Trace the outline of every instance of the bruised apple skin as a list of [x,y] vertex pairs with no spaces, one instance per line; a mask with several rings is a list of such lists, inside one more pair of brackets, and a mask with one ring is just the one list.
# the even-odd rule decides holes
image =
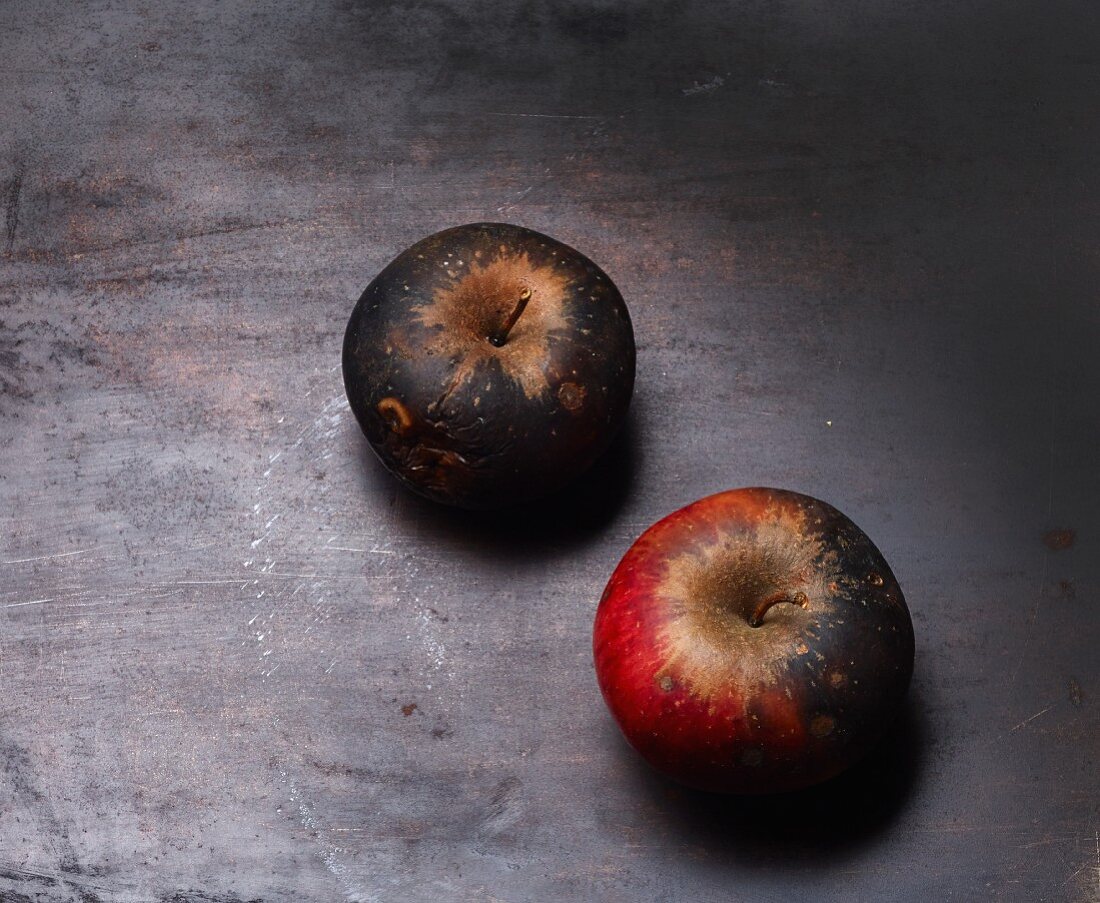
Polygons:
[[596,674],[604,699],[627,739],[654,768],[683,783],[702,790],[746,794],[796,790],[831,778],[863,756],[878,741],[902,705],[912,673],[914,650],[912,622],[899,585],[881,553],[853,522],[827,503],[792,491],[748,487],[712,495],[671,514],[648,529],[627,552],[610,579],[597,610],[593,639]]
[[449,229],[425,238],[399,255],[367,287],[351,315],[343,345],[343,375],[350,406],[372,447],[385,466],[414,491],[442,503],[473,509],[497,508],[551,493],[587,469],[606,449],[624,422],[633,390],[636,348],[626,304],[608,276],[583,254],[547,236],[509,223],[477,223]]

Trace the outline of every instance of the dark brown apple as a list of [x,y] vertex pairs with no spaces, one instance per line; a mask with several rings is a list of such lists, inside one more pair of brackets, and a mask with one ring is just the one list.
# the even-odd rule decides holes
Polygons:
[[830,505],[805,495],[777,489],[753,488],[719,493],[686,506],[650,527],[625,554],[606,587],[594,623],[594,651],[597,679],[608,706],[629,742],[656,768],[677,780],[699,789],[738,793],[762,793],[796,789],[827,780],[869,752],[900,710],[911,677],[914,654],[913,626],[900,588],[882,554],[854,523]]
[[352,410],[380,461],[409,487],[433,500],[466,508],[492,508],[522,502],[555,491],[585,470],[604,452],[623,423],[633,391],[635,355],[632,325],[621,295],[606,274],[583,254],[545,235],[509,224],[479,223],[449,229],[423,239],[399,255],[367,287],[351,315],[343,346],[344,383]]

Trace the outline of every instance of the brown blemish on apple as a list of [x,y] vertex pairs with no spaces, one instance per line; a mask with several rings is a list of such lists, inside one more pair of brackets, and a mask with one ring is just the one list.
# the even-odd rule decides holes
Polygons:
[[[777,684],[797,643],[805,644],[803,632],[814,619],[832,614],[835,603],[828,586],[839,579],[835,553],[825,551],[819,535],[809,529],[804,512],[786,505],[773,505],[761,510],[756,521],[712,543],[696,547],[670,560],[661,590],[673,614],[662,627],[663,672],[678,673],[693,696],[708,698],[722,694],[728,686],[757,686],[762,689]],[[755,627],[751,622],[763,603],[767,603],[768,617]],[[796,604],[775,604],[780,597]]]
[[586,394],[586,389],[577,383],[567,382],[561,385],[558,392],[558,398],[564,408],[571,412],[576,412],[582,407]]
[[378,402],[377,411],[393,432],[398,435],[404,435],[411,429],[413,422],[410,412],[397,398],[387,397]]
[[872,585],[878,587],[883,585],[884,581],[881,575],[876,572],[870,572],[867,576],[867,581]]
[[[567,328],[565,306],[570,278],[548,265],[534,265],[526,252],[509,254],[503,244],[496,258],[484,264],[474,260],[464,273],[460,273],[434,292],[430,301],[416,309],[416,321],[433,332],[427,346],[428,353],[453,359],[457,362],[452,375],[450,392],[468,382],[480,366],[496,358],[505,375],[519,384],[527,398],[536,398],[550,390],[544,366],[549,359],[551,336]],[[509,330],[505,341],[498,347],[490,340],[516,309],[518,301],[526,293],[530,293],[521,314]]]
[[835,730],[836,722],[832,716],[825,714],[820,714],[815,716],[811,719],[809,728],[810,732],[814,737],[823,738],[831,734]]
[[416,352],[404,330],[393,329],[386,335],[386,349],[387,355],[395,351],[397,356],[407,360],[415,357]]
[[842,671],[833,671],[829,673],[827,680],[833,688],[839,689],[843,687],[847,684],[847,677]]
[[471,471],[468,462],[461,454],[452,450],[439,448],[424,442],[418,442],[406,448],[401,448],[402,464],[409,473],[416,474],[425,486],[442,493],[464,487]]

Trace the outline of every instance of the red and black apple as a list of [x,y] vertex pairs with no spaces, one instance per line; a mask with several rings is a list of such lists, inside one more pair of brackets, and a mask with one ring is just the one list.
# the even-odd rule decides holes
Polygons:
[[712,495],[671,514],[648,529],[627,552],[613,574],[600,601],[594,625],[595,670],[604,699],[628,741],[651,765],[676,780],[702,790],[749,794],[794,790],[827,780],[857,761],[874,746],[902,707],[913,669],[914,639],[910,615],[898,583],[878,548],[849,518],[826,503],[792,491],[748,487]]
[[380,461],[409,488],[434,500],[465,508],[497,508],[551,493],[584,471],[605,451],[625,420],[634,384],[635,350],[631,321],[621,295],[609,277],[582,253],[545,235],[506,223],[475,223],[428,236],[400,254],[367,287],[351,314],[343,346],[343,375],[350,406]]

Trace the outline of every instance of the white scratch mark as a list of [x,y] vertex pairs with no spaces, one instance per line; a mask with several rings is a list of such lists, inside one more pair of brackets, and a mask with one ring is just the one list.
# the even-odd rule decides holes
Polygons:
[[280,769],[280,774],[289,788],[290,800],[296,807],[301,825],[315,837],[318,847],[318,855],[329,871],[340,883],[350,903],[375,903],[378,897],[366,891],[349,876],[347,868],[340,860],[344,848],[322,839],[328,831],[316,814],[315,808],[306,800],[301,797],[295,781],[285,770]]
[[175,586],[214,585],[243,584],[247,582],[239,578],[235,579],[197,580],[171,581],[158,583],[153,585],[160,586]]
[[[274,529],[282,514],[267,496],[265,481],[273,474],[276,463],[284,476],[292,471],[291,459],[296,467],[304,461],[323,459],[332,455],[332,445],[339,434],[350,406],[344,393],[339,392],[322,404],[318,416],[309,423],[286,428],[289,435],[280,443],[283,447],[267,455],[267,467],[255,488],[253,540],[249,543],[252,550],[271,538],[276,544],[283,531]],[[321,595],[328,580],[354,579],[349,575],[302,574],[274,572],[277,560],[266,548],[261,568],[248,574],[272,581],[265,590],[254,590],[256,601],[268,596],[265,608],[270,607],[270,614],[253,612],[242,646],[254,642],[254,654],[258,654],[257,670],[264,680],[272,676],[283,664],[272,658],[275,648],[266,644],[280,611],[279,603],[303,593],[299,607],[309,605],[316,616],[314,622],[327,621],[331,613]],[[336,879],[349,903],[377,903],[373,891],[363,888],[344,862],[349,851],[334,845],[312,802],[302,797],[289,770],[280,766],[278,772],[297,811],[299,823],[312,835],[317,855]],[[299,613],[300,619],[290,625],[294,638],[299,640],[311,631],[312,623],[302,632],[296,630],[308,616]],[[305,394],[308,399],[314,391],[334,390],[336,386],[313,385]],[[327,546],[342,551],[363,552],[356,548],[331,546]],[[330,674],[339,659],[334,657],[325,672]],[[270,722],[277,727],[280,719],[275,715]],[[291,592],[289,585],[286,580],[296,581]],[[252,559],[245,563],[246,569],[254,563]],[[251,586],[257,586],[260,580],[251,580]],[[279,417],[278,423],[283,424],[286,417]],[[288,648],[284,640],[280,649]],[[243,604],[254,605],[253,599]],[[339,364],[331,372],[340,370]]]
[[497,212],[500,213],[513,209],[532,191],[535,186],[534,185],[530,185],[520,191],[512,201],[501,205],[496,208]]
[[680,89],[683,96],[690,96],[712,92],[724,85],[725,81],[721,76],[716,76],[704,84],[694,80],[692,85],[686,88]]
[[41,604],[55,601],[55,598],[45,598],[43,599],[26,601],[6,604],[0,607],[5,608],[13,608]]
[[1096,872],[1098,899],[1100,899],[1100,829],[1095,832],[1096,856],[1096,863],[1097,861]]
[[[416,620],[422,646],[429,656],[432,671],[440,671],[446,663],[447,650],[445,646],[439,639],[434,628],[432,612],[428,609],[422,609],[418,614]],[[448,673],[447,677],[454,679],[454,673]]]
[[57,559],[71,557],[85,554],[103,547],[97,546],[84,549],[63,553],[58,553],[21,559],[8,560],[3,563],[6,565],[10,565]]
[[1021,728],[1050,710],[1051,706],[1048,707],[1038,712],[1014,726],[1007,733],[1011,733]]
[[594,120],[598,121],[604,119],[604,116],[596,115],[581,115],[559,114],[505,112],[487,111],[486,115],[506,117],[527,118],[562,119],[571,120]]

